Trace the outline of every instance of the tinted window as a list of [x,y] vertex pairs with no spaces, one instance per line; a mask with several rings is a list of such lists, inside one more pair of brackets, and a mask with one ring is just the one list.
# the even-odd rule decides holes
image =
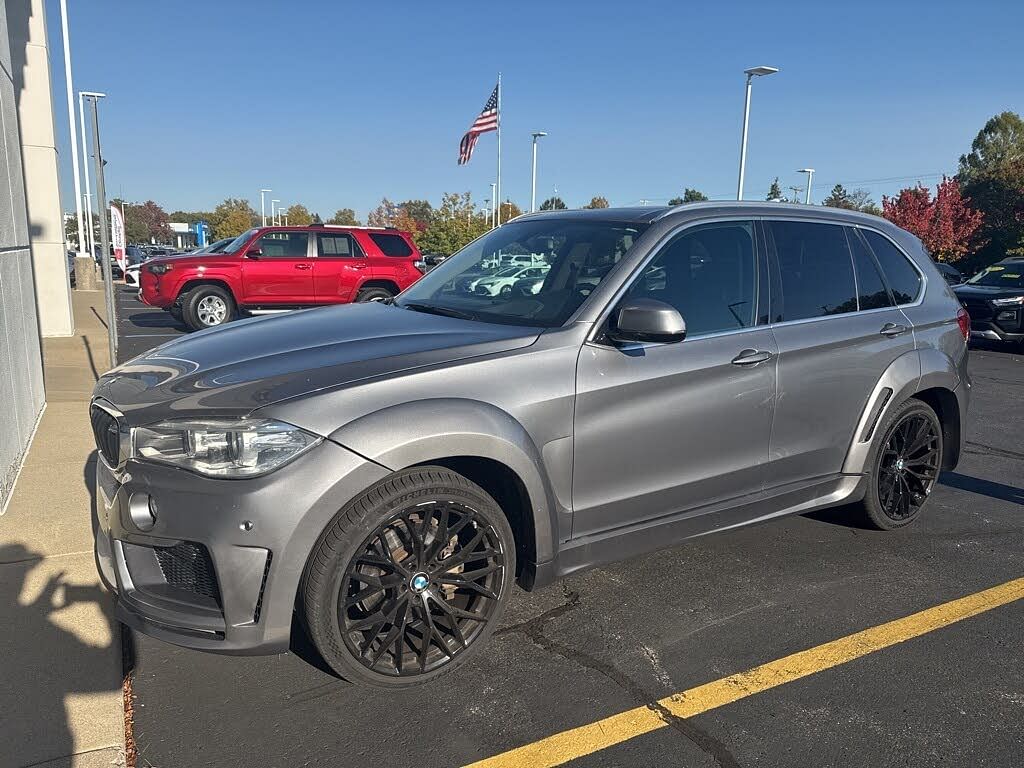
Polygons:
[[701,226],[686,230],[669,243],[652,261],[630,289],[627,298],[650,298],[665,302],[679,310],[686,322],[688,337],[752,326],[755,322],[756,262],[753,227],[752,222],[730,222]]
[[409,257],[413,252],[409,245],[403,237],[397,234],[371,233],[369,235],[371,239],[378,247],[385,256],[398,257]]
[[273,258],[307,258],[308,232],[272,232],[264,235],[251,246],[260,249],[264,257]]
[[345,233],[333,233],[329,234],[318,234],[318,252],[321,257],[343,257],[360,256],[362,255],[357,246],[350,235]]
[[[430,271],[405,291],[395,305],[399,307],[412,307],[416,311],[455,314],[474,320],[541,327],[560,327],[579,307],[634,244],[647,225],[595,220],[580,221],[551,216],[540,219],[508,223],[480,237]],[[526,295],[515,289],[515,280],[505,276],[505,269],[518,276],[524,267],[504,268],[499,278],[498,267],[505,254],[534,254],[543,282],[537,290]]]
[[852,249],[857,279],[859,307],[862,310],[881,308],[892,306],[893,302],[882,278],[877,265],[872,255],[860,239],[855,229],[848,228],[847,233],[850,245]]
[[766,223],[773,236],[781,280],[781,301],[773,303],[775,320],[790,321],[857,311],[857,303],[853,269],[844,229],[839,225],[797,222],[774,221]]
[[970,279],[968,283],[976,285],[1002,287],[1009,288],[1024,288],[1024,262],[1018,261],[1005,261],[988,267]]
[[921,278],[917,271],[899,249],[887,238],[875,232],[868,230],[861,230],[867,240],[879,263],[896,300],[897,304],[905,304],[915,300],[920,290]]

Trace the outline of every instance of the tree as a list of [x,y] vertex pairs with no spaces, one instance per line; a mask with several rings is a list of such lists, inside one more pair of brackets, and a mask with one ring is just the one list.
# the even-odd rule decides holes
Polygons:
[[236,236],[257,225],[260,220],[259,214],[255,211],[248,201],[243,199],[228,198],[216,207],[209,222],[213,229],[215,238],[220,239]]
[[359,222],[353,209],[349,208],[343,208],[337,210],[331,218],[326,222],[329,224],[357,226]]
[[849,193],[848,199],[852,209],[858,211],[875,215],[882,215],[882,211],[875,203],[871,197],[869,191],[864,189],[859,188]]
[[505,223],[523,214],[522,209],[508,198],[500,204],[500,219],[501,223]]
[[852,209],[852,205],[849,194],[842,184],[836,184],[829,195],[821,202],[825,206],[846,209]]
[[766,201],[781,201],[785,199],[779,181],[779,177],[775,177],[766,196]]
[[987,121],[972,143],[971,152],[961,157],[957,179],[960,183],[962,193],[972,206],[983,213],[984,219],[974,236],[976,252],[962,266],[970,269],[1001,259],[1006,254],[1024,254],[1024,120],[1014,112],[1003,112]]
[[469,193],[444,193],[441,204],[433,213],[430,225],[425,231],[413,235],[418,247],[424,252],[451,255],[489,229],[489,217],[478,213]]
[[207,211],[187,211],[177,210],[168,214],[169,222],[184,223],[193,223],[201,221],[205,221],[209,223],[213,217],[213,212]]
[[560,197],[555,196],[549,198],[542,203],[539,210],[563,210],[568,208]]
[[285,210],[284,215],[286,218],[289,226],[303,226],[311,224],[313,220],[309,211],[303,204],[294,204]]
[[927,187],[919,184],[915,187],[902,189],[896,198],[883,197],[883,214],[887,219],[918,236],[932,255],[940,261],[956,261],[971,253],[973,236],[985,217],[982,212],[972,209],[962,197],[959,182],[945,177],[937,188],[934,201]]
[[312,219],[311,223],[315,225],[320,225],[324,223],[318,213],[312,213]]
[[394,226],[396,217],[398,216],[399,206],[385,197],[378,206],[369,213],[367,219],[367,224],[370,226],[379,227]]
[[587,209],[605,209],[609,207],[608,200],[602,196],[596,196],[591,199],[590,203],[583,207]]
[[425,231],[431,223],[434,210],[430,202],[426,200],[407,200],[398,205],[405,212],[407,220],[414,223],[414,229],[418,231]]

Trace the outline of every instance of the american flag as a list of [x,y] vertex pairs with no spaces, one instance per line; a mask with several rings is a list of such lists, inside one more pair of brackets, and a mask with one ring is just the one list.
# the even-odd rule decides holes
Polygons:
[[460,142],[459,157],[458,164],[462,165],[469,162],[480,134],[496,130],[498,126],[499,117],[498,106],[498,86],[496,86],[486,103],[482,111]]

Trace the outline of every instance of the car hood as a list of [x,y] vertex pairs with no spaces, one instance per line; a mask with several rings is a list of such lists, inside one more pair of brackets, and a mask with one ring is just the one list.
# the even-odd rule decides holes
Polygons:
[[963,298],[967,297],[989,299],[1024,295],[1024,288],[1018,287],[990,286],[962,284],[952,287],[953,291],[958,297]]
[[247,320],[185,336],[161,346],[108,372],[98,382],[93,393],[122,410],[131,426],[174,417],[247,414],[258,408],[323,390],[342,387],[367,379],[527,346],[537,340],[540,329],[475,322],[432,315],[378,303],[334,306]]

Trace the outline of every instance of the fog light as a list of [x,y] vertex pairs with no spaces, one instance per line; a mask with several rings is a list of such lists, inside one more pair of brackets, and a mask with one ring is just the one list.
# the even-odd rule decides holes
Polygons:
[[129,502],[129,515],[136,528],[142,531],[148,531],[152,529],[157,521],[158,509],[157,502],[152,497],[145,493],[134,493]]

